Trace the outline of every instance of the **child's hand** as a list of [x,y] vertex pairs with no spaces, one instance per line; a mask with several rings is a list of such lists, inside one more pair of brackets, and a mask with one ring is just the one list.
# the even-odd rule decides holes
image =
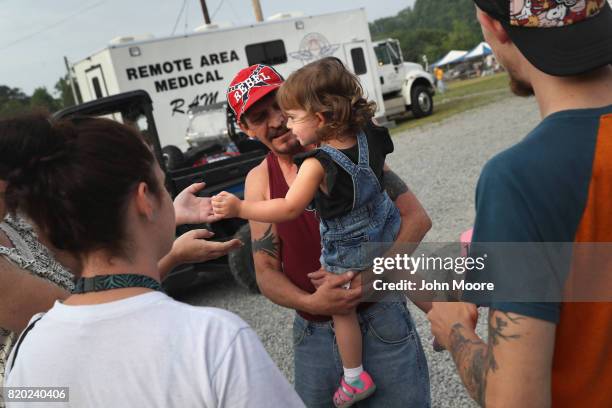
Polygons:
[[225,218],[234,218],[239,216],[242,201],[234,195],[230,193],[224,191],[212,197],[212,205],[215,216],[219,216]]

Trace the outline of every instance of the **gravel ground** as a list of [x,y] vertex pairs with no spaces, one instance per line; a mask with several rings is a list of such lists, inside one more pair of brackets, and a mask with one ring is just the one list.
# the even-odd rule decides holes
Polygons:
[[[501,101],[452,117],[444,122],[406,131],[394,136],[395,152],[388,159],[389,166],[405,180],[427,210],[433,221],[433,228],[425,238],[425,242],[446,242],[457,241],[460,233],[472,226],[474,215],[474,192],[479,173],[484,163],[496,153],[517,142],[529,132],[539,121],[535,100],[510,97]],[[250,294],[236,286],[228,275],[223,275],[181,296],[181,300],[194,305],[213,306],[229,310],[239,315],[255,329],[272,358],[289,379],[293,381],[293,364],[291,338],[292,311],[273,304],[262,296]],[[429,365],[433,407],[470,407],[475,406],[466,393],[455,371],[454,364],[447,353],[432,352],[429,326],[424,315],[412,305],[411,310],[425,349]],[[484,323],[485,312],[481,314],[478,330],[482,336],[486,327]]]

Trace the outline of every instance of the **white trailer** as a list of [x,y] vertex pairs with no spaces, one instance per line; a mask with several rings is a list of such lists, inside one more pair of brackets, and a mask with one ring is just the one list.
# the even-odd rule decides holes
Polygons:
[[125,37],[114,40],[109,46],[82,60],[73,64],[73,71],[84,102],[128,91],[142,89],[150,94],[154,103],[154,115],[162,146],[175,145],[184,150],[188,147],[185,137],[188,124],[187,111],[192,107],[225,101],[225,92],[234,75],[241,69],[256,63],[270,64],[284,76],[317,59],[329,56],[337,57],[359,77],[369,99],[378,103],[377,117],[385,118],[385,107],[376,58],[364,8],[313,16],[280,15],[267,21],[246,26],[221,28],[210,25],[207,29],[185,35],[154,39],[150,38],[141,39]]

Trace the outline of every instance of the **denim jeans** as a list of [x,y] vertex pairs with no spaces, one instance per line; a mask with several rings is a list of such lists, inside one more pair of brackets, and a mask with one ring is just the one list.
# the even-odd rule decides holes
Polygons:
[[[376,303],[358,314],[363,336],[363,367],[372,377],[378,388],[372,396],[354,405],[360,408],[393,408],[430,407],[430,389],[427,362],[414,323],[404,301]],[[326,408],[333,407],[332,397],[339,384],[343,369],[331,322],[309,322],[296,314],[293,328],[293,332],[296,391],[308,408]]]

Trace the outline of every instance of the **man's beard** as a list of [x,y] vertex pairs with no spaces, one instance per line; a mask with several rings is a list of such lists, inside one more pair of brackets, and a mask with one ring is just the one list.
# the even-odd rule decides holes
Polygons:
[[533,87],[528,83],[517,78],[513,76],[512,72],[508,71],[509,77],[510,77],[510,81],[509,85],[512,93],[520,97],[526,97],[533,96],[534,92]]
[[285,143],[279,147],[273,144],[272,145],[275,153],[285,155],[294,155],[302,152],[303,148],[297,139],[294,139],[290,141]]
[[280,146],[277,146],[274,142],[276,138],[281,138],[285,137],[284,135],[290,130],[284,126],[268,134],[268,139],[275,153],[285,155],[293,155],[299,153],[303,150],[299,142],[296,137],[290,138]]

